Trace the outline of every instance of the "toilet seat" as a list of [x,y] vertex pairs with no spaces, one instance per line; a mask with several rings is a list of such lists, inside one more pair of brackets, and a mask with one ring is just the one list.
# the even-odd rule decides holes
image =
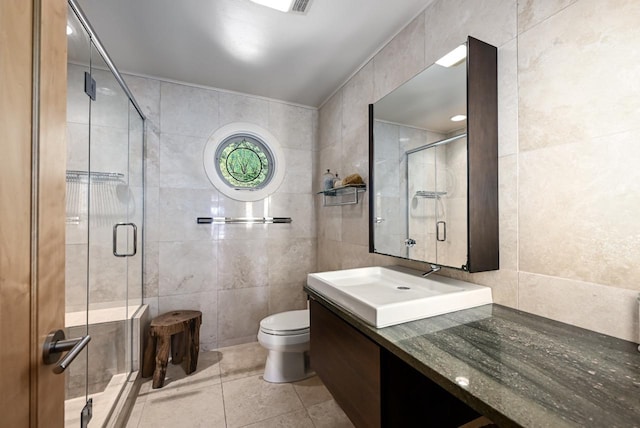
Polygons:
[[309,327],[310,323],[308,310],[298,310],[296,311],[292,311],[284,312],[272,315],[265,318],[260,322],[260,331],[266,334],[280,336],[289,336],[305,334],[309,334]]

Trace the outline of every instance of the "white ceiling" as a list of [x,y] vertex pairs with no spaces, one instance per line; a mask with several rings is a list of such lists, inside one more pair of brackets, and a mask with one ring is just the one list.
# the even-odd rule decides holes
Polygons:
[[252,94],[309,106],[319,106],[362,65],[427,5],[432,0],[312,0],[306,14],[284,13],[242,0],[79,0],[81,6],[112,59],[120,71]]

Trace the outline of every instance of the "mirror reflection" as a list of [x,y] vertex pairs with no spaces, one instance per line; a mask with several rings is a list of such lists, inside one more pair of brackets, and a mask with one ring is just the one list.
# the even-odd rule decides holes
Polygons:
[[373,152],[372,177],[374,200],[372,207],[374,252],[461,269],[467,263],[467,196],[466,77],[465,44],[456,50],[458,56],[447,61],[447,55],[373,105]]

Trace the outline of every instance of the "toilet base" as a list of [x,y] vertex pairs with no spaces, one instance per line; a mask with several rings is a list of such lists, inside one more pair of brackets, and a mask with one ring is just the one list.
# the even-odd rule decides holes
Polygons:
[[264,375],[264,380],[271,383],[280,383],[293,382],[305,379],[311,375],[306,361],[304,352],[285,352],[269,350],[266,363]]

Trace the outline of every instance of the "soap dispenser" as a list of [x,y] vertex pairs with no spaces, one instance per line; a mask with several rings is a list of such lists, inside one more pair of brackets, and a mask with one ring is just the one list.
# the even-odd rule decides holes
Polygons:
[[322,190],[329,190],[333,188],[334,175],[327,168],[326,173],[323,174],[322,179]]

